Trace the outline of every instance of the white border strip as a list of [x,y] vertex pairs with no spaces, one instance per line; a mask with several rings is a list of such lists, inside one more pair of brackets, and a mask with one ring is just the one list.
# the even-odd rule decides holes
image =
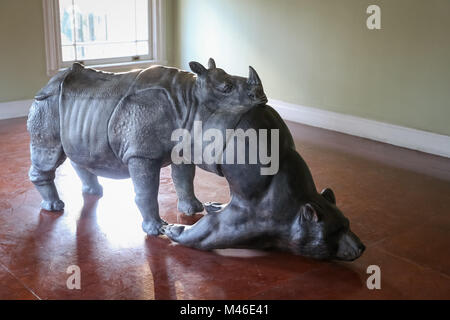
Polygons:
[[33,102],[33,100],[21,100],[19,101],[15,101],[0,103],[0,120],[5,119],[9,119],[27,116],[30,108]]
[[[269,104],[277,110],[283,119],[312,126],[317,127],[361,137],[394,145],[450,158],[450,136],[443,135],[409,128],[357,117],[289,103],[277,100],[270,99]],[[8,119],[27,116],[33,100],[22,100],[9,102],[0,103],[0,119]]]
[[443,135],[385,123],[319,109],[288,103],[282,101],[270,99],[269,104],[277,110],[283,119],[312,126],[348,134],[411,149],[445,157],[450,158],[450,136]]

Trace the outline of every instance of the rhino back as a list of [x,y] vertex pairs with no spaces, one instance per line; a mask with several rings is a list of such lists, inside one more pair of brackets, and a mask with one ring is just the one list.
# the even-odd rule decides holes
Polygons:
[[160,66],[154,66],[142,71],[136,79],[134,86],[127,96],[119,104],[112,114],[108,130],[110,144],[117,157],[126,164],[131,157],[142,157],[154,159],[161,159],[164,166],[170,163],[170,155],[173,144],[171,140],[172,132],[176,129],[191,126],[196,114],[196,101],[191,95],[191,90],[196,81],[191,74],[172,68]]
[[193,87],[195,86],[196,80],[193,74],[174,68],[159,66],[153,66],[141,72],[137,78],[133,90],[137,97],[142,93],[151,99],[147,103],[152,104],[151,98],[154,93],[158,96],[164,94],[166,97],[166,108],[170,108],[169,112],[172,119],[176,121],[178,126],[183,128],[190,127],[197,111],[198,103],[194,93]]
[[155,89],[130,95],[121,101],[113,113],[110,120],[108,130],[109,139],[112,150],[123,163],[127,163],[130,158],[135,157],[140,157],[152,159],[161,159],[166,164],[170,164],[170,152],[172,144],[171,137],[172,132],[177,125],[176,117],[169,97],[166,91],[159,89]]
[[59,106],[61,129],[61,140],[65,152],[72,161],[95,170],[102,175],[108,176],[108,172],[119,169],[122,165],[109,146],[108,135],[108,124],[111,114],[132,86],[139,72],[134,72],[122,74],[105,73],[73,66],[72,70],[66,77],[62,85]]

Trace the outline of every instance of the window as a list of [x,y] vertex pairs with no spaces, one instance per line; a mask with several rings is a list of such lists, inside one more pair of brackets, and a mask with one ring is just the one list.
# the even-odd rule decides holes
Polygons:
[[43,0],[44,10],[45,32],[48,74],[53,75],[59,70],[69,66],[76,61],[82,62],[86,65],[104,69],[123,67],[145,67],[151,64],[165,64],[164,54],[165,44],[163,23],[164,11],[164,0]]

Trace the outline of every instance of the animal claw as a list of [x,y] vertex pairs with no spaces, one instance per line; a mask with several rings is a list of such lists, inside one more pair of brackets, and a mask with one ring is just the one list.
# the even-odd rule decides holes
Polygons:
[[171,224],[169,225],[162,226],[161,231],[162,229],[162,233],[169,237],[170,239],[175,240],[180,236],[183,231],[184,231],[185,227],[184,225]]
[[204,204],[204,206],[205,210],[209,213],[218,212],[222,210],[226,205],[221,203],[215,202],[208,202]]

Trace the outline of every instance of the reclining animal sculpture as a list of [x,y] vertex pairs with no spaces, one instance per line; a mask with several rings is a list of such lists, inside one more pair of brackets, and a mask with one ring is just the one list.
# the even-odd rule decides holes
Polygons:
[[[227,147],[235,148],[233,143],[227,143],[223,152],[223,159],[216,164],[216,170],[204,166],[207,171],[219,172],[229,183],[231,200],[228,204],[214,203],[205,204],[206,215],[193,225],[167,225],[163,227],[164,234],[174,241],[183,245],[204,250],[231,248],[274,249],[288,251],[300,255],[323,260],[337,259],[347,261],[353,261],[363,253],[365,247],[359,238],[351,231],[349,222],[336,205],[336,199],[333,191],[329,187],[318,193],[308,166],[295,149],[293,139],[286,125],[275,110],[267,105],[261,105],[243,114],[234,129],[246,132],[250,130],[260,130],[277,131],[279,136],[278,144],[279,170],[273,175],[261,175],[261,168],[265,166],[260,159],[254,164],[236,164],[236,159],[227,160]],[[245,140],[245,159],[250,157],[250,140]],[[262,136],[256,135],[256,139],[261,140]],[[268,150],[274,149],[269,145]],[[259,141],[256,145],[261,145]]]
[[[55,170],[69,157],[82,182],[84,193],[101,196],[103,191],[96,176],[118,179],[131,177],[136,195],[135,201],[143,217],[142,227],[147,234],[155,236],[163,233],[173,240],[185,245],[201,249],[235,247],[258,248],[276,248],[319,259],[333,259],[352,260],[360,256],[364,248],[360,240],[350,231],[348,221],[336,206],[333,192],[328,188],[321,194],[317,193],[309,169],[295,150],[289,130],[275,111],[268,106],[262,84],[255,70],[250,67],[249,79],[229,75],[210,59],[208,69],[196,62],[189,63],[193,73],[160,66],[119,74],[101,72],[86,68],[76,62],[71,68],[56,75],[36,96],[30,111],[27,125],[30,135],[31,165],[29,176],[43,198],[42,209],[60,212],[64,207],[54,184]],[[229,128],[279,130],[279,171],[273,175],[261,175],[262,164],[236,164],[232,159],[210,163],[173,163],[172,158],[177,141],[173,140],[173,132],[180,129],[194,134],[198,123],[205,129],[213,127],[224,133]],[[226,205],[214,203],[204,204],[208,214],[193,226],[169,225],[160,218],[157,201],[160,168],[171,164],[173,179],[178,199],[178,209],[188,215],[203,211],[204,207],[194,194],[193,180],[196,166],[225,177],[230,185],[231,202]],[[225,139],[219,149],[228,150],[230,141]],[[192,141],[190,146],[194,150],[199,141]],[[246,159],[251,156],[247,148]]]

